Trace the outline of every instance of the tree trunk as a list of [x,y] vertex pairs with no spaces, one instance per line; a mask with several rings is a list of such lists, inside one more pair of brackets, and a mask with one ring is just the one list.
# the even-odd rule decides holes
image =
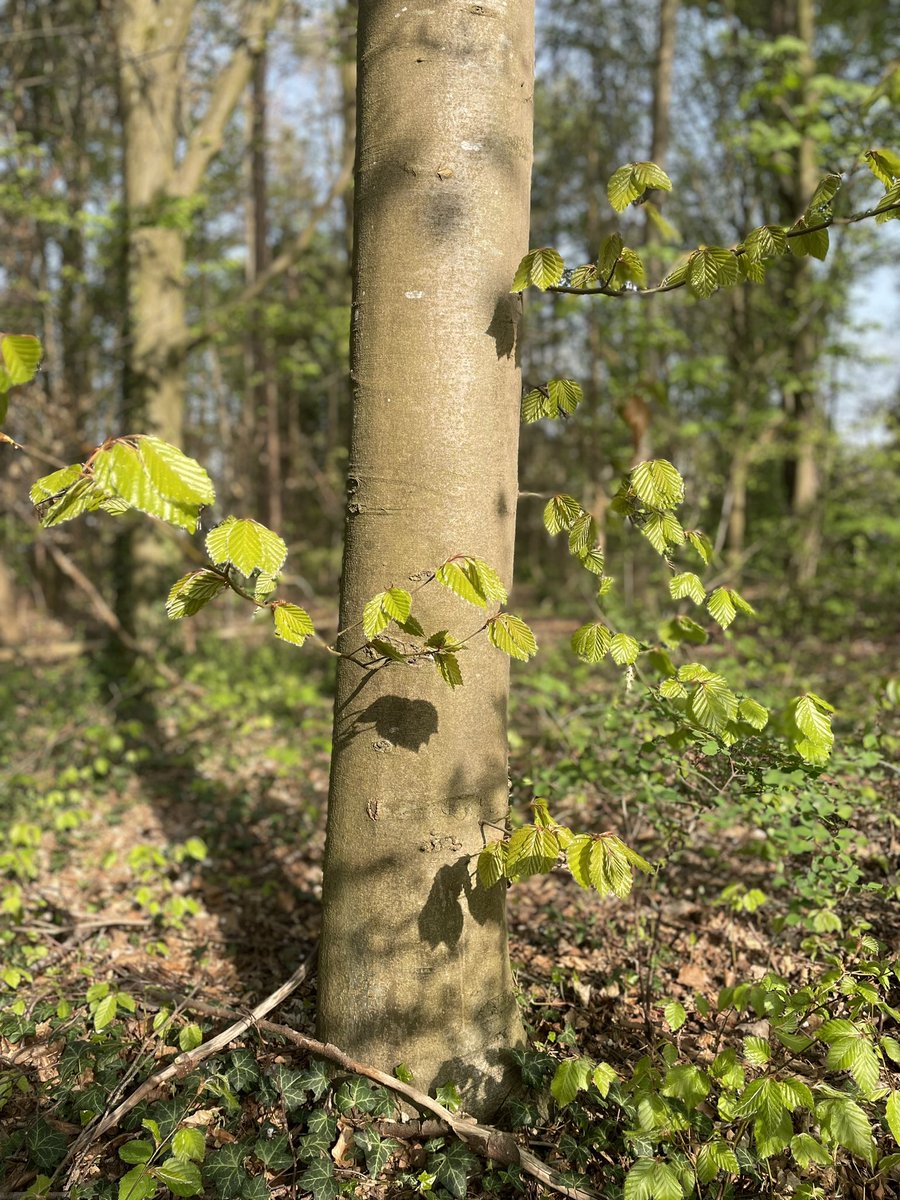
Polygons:
[[[506,721],[509,663],[480,634],[462,656],[465,686],[451,692],[432,666],[367,668],[359,623],[366,600],[392,584],[406,587],[453,554],[481,555],[511,581],[517,489],[517,451],[521,386],[515,351],[519,301],[508,292],[515,268],[527,247],[532,134],[533,6],[530,0],[489,0],[477,6],[369,3],[361,6],[359,29],[359,109],[351,366],[354,388],[347,527],[341,592],[342,652],[338,673],[325,869],[318,1019],[320,1036],[389,1071],[403,1061],[423,1089],[452,1079],[464,1092],[468,1109],[482,1115],[495,1109],[510,1087],[509,1048],[523,1040],[508,959],[503,888],[482,889],[475,878],[475,858],[506,818],[508,803]],[[479,627],[483,614],[431,583],[416,598],[414,611],[429,632],[447,628],[460,637]]]
[[[798,584],[809,584],[815,576],[819,559],[821,535],[819,505],[819,460],[824,451],[825,428],[822,410],[818,400],[814,375],[819,353],[812,299],[813,279],[811,261],[807,258],[797,259],[793,280],[793,306],[798,326],[791,348],[791,384],[784,394],[785,410],[790,420],[791,452],[786,464],[786,476],[792,513],[797,523],[799,540],[794,563]],[[812,83],[815,67],[813,48],[815,21],[813,0],[790,0],[791,32],[806,44],[806,52],[801,56],[798,104],[804,111],[802,122],[807,123],[812,119],[808,110],[813,106]],[[813,138],[804,130],[797,152],[794,176],[794,217],[801,214],[812,197],[817,181],[816,149]]]

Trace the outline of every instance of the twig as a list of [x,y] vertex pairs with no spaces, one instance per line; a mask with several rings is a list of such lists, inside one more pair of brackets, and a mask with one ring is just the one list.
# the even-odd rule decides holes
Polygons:
[[[200,1062],[223,1049],[280,1004],[306,979],[315,966],[318,950],[317,945],[289,979],[245,1016],[238,1019],[221,1033],[193,1050],[181,1054],[161,1071],[149,1078],[121,1103],[90,1126],[80,1135],[54,1174],[54,1180],[94,1141],[114,1127],[149,1094],[173,1077],[182,1078]],[[180,1000],[183,1006],[200,1010],[202,1006],[193,1000]],[[229,1010],[228,1017],[237,1015]]]
[[[597,1200],[597,1193],[590,1189],[568,1184],[562,1175],[515,1141],[510,1133],[453,1114],[445,1106],[418,1089],[371,1066],[357,1062],[336,1046],[313,1039],[286,1026],[262,1019],[259,1014],[273,1007],[271,996],[248,1017],[240,1020],[215,1038],[191,1053],[182,1055],[163,1071],[149,1080],[88,1133],[86,1144],[110,1129],[149,1092],[174,1075],[181,1073],[211,1052],[210,1047],[221,1049],[253,1024],[259,1031],[272,1034],[292,1043],[307,1053],[334,1063],[348,1073],[368,1078],[410,1101],[413,1105],[430,1113],[474,1152],[490,1160],[518,1167],[550,1189],[571,1200]],[[202,1015],[228,1020],[236,1016],[234,1010],[193,1000],[185,1001],[165,992],[170,1001],[175,1000]],[[281,999],[292,987],[292,980],[273,995]]]

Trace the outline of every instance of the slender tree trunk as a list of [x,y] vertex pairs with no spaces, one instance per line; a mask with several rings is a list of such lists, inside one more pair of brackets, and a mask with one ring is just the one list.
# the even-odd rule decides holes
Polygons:
[[[368,668],[359,622],[366,599],[392,584],[408,587],[453,553],[479,554],[511,581],[517,482],[516,466],[521,386],[515,351],[519,301],[508,293],[514,270],[527,245],[532,134],[533,8],[532,0],[488,0],[475,7],[366,0],[359,22],[359,109],[351,368],[355,391],[341,607],[343,659],[339,662],[325,868],[318,1024],[321,1036],[388,1070],[404,1061],[424,1089],[453,1079],[476,1114],[494,1110],[510,1086],[509,1049],[523,1039],[508,960],[503,887],[484,890],[475,879],[475,857],[507,815],[506,719],[509,665],[481,634],[462,655],[465,687],[451,692],[432,666]],[[426,628],[466,636],[483,620],[479,612],[432,583],[417,597],[414,610]]]
[[[793,282],[793,309],[799,326],[791,347],[791,385],[785,392],[785,410],[791,421],[792,450],[785,467],[791,508],[798,526],[799,543],[794,562],[798,584],[810,583],[817,571],[821,539],[819,503],[820,478],[819,461],[824,452],[825,429],[824,416],[818,400],[814,375],[819,352],[812,302],[813,278],[810,259],[803,258],[796,261]],[[813,103],[812,80],[815,69],[813,50],[815,19],[813,0],[790,0],[790,19],[793,32],[807,47],[799,62],[800,73],[799,104],[805,110]],[[816,148],[813,138],[804,130],[797,152],[794,176],[794,217],[802,213],[811,198],[817,182]]]

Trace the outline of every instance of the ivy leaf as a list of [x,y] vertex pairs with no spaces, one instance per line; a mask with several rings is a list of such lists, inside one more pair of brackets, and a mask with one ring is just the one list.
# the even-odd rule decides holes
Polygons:
[[279,574],[287,557],[287,546],[278,534],[252,519],[240,519],[230,516],[209,532],[206,539],[207,551],[211,560],[219,567],[230,562],[245,578],[257,570],[273,575]]
[[462,1103],[462,1098],[455,1083],[451,1081],[444,1085],[436,1089],[435,1095],[437,1100],[451,1112],[455,1113],[459,1111]]
[[555,834],[546,826],[527,824],[514,831],[508,841],[505,870],[507,877],[511,879],[524,879],[536,874],[547,874],[557,862],[560,848]]
[[593,664],[600,663],[610,649],[612,637],[610,629],[600,622],[592,622],[581,627],[572,635],[571,642],[572,649],[581,660]]
[[243,1167],[243,1162],[251,1148],[242,1142],[233,1142],[225,1145],[211,1156],[205,1168],[205,1172],[214,1189],[214,1194],[225,1200],[232,1200],[242,1195],[244,1182],[249,1177]]
[[354,1142],[363,1152],[367,1171],[371,1178],[376,1178],[381,1175],[391,1157],[399,1148],[399,1143],[392,1138],[381,1138],[373,1128],[365,1127],[354,1132]]
[[461,1200],[466,1200],[468,1180],[478,1166],[478,1160],[469,1152],[461,1141],[453,1140],[447,1148],[429,1156],[428,1169],[434,1172],[439,1183],[453,1196]]
[[564,1108],[574,1100],[579,1091],[586,1090],[590,1084],[593,1064],[586,1058],[566,1059],[558,1065],[550,1085],[550,1091],[560,1108]]
[[206,569],[200,569],[182,576],[171,588],[165,604],[165,610],[170,620],[178,620],[195,614],[227,587],[226,581],[219,575]]
[[539,248],[528,252],[518,266],[511,290],[513,292],[521,292],[531,284],[542,290],[560,283],[564,270],[564,261],[557,251],[551,248]]
[[229,1084],[235,1092],[247,1091],[253,1088],[260,1078],[259,1066],[254,1055],[249,1049],[239,1048],[232,1052],[225,1071]]
[[275,633],[277,637],[299,647],[303,645],[307,637],[315,633],[312,620],[306,610],[296,605],[281,601],[276,601],[272,608]]
[[340,1186],[334,1174],[334,1166],[330,1158],[324,1157],[315,1158],[297,1181],[302,1191],[311,1193],[314,1200],[335,1200],[340,1194]]
[[537,653],[537,645],[533,632],[521,618],[512,613],[500,613],[488,622],[488,636],[492,644],[511,657],[526,661]]

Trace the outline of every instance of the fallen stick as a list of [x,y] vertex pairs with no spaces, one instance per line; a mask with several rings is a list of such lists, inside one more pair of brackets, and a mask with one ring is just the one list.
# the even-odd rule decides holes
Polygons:
[[[306,980],[315,967],[318,951],[317,944],[307,958],[284,984],[258,1004],[251,1012],[242,1017],[230,1010],[219,1010],[219,1013],[227,1011],[227,1019],[239,1018],[222,1032],[193,1050],[180,1054],[162,1070],[149,1078],[115,1108],[100,1118],[95,1124],[88,1126],[75,1142],[54,1174],[54,1180],[92,1143],[115,1126],[148,1095],[172,1078],[182,1078],[200,1062],[228,1046],[233,1041],[240,1037],[252,1026],[259,1026],[261,1018],[280,1004]],[[184,999],[177,1001],[181,1007],[199,1010],[201,1006],[195,1001]]]
[[[153,1076],[87,1133],[85,1146],[110,1129],[148,1094],[173,1077],[183,1075],[205,1057],[223,1048],[252,1026],[261,1032],[275,1035],[297,1046],[309,1054],[333,1063],[348,1073],[369,1078],[435,1116],[451,1132],[481,1157],[508,1165],[514,1165],[550,1189],[571,1200],[598,1200],[598,1194],[592,1190],[568,1184],[562,1175],[515,1141],[510,1133],[456,1115],[439,1102],[418,1089],[374,1067],[356,1061],[335,1045],[313,1039],[286,1026],[264,1019],[262,1014],[269,1011],[302,981],[296,977],[314,960],[312,955],[290,980],[246,1017],[240,1019],[207,1043],[177,1058],[162,1071]],[[232,1021],[237,1014],[231,1009],[192,999],[185,999],[164,991],[167,1000],[203,1015]],[[74,1146],[66,1161],[70,1161],[78,1150]]]

